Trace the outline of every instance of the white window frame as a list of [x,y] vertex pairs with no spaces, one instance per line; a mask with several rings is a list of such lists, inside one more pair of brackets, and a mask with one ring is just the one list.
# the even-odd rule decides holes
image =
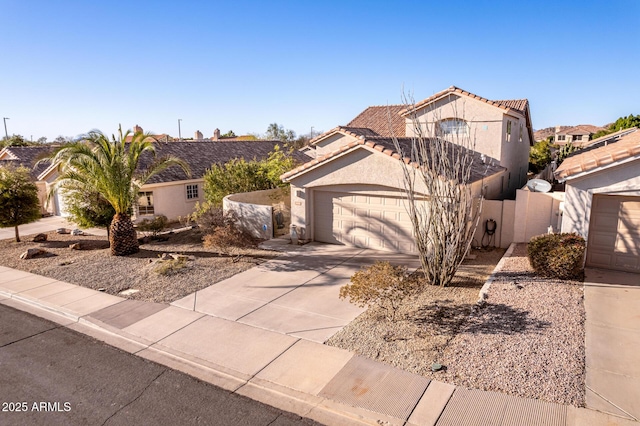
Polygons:
[[188,201],[195,200],[199,199],[199,189],[198,184],[188,184],[186,185],[185,186],[185,190],[186,198]]
[[449,119],[444,119],[439,122],[439,127],[441,134],[446,135],[467,135],[469,132],[469,125],[465,120],[457,118],[451,118]]
[[[153,191],[140,191],[138,194],[138,215],[154,215],[155,213],[153,197]],[[144,205],[140,202],[143,198],[147,201]]]

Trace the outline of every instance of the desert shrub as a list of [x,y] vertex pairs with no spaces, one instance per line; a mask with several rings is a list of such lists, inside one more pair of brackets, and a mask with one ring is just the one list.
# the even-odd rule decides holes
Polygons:
[[341,299],[349,298],[349,302],[361,307],[377,305],[385,310],[387,318],[394,319],[395,314],[403,299],[414,292],[418,287],[418,281],[413,277],[409,276],[405,266],[394,266],[387,262],[378,262],[370,266],[363,268],[351,277],[351,283],[341,287],[339,295]]
[[204,236],[203,240],[205,248],[211,248],[229,256],[233,256],[238,255],[243,248],[251,247],[255,245],[254,239],[247,233],[242,231],[232,223],[227,223],[222,226],[218,226],[210,233]]
[[137,229],[143,232],[148,233],[155,237],[161,232],[166,229],[168,224],[168,220],[166,216],[162,215],[158,215],[151,220],[147,219],[143,219],[140,223],[137,224]]
[[212,234],[216,228],[225,226],[231,223],[234,218],[229,215],[226,215],[221,207],[211,205],[207,203],[203,203],[201,204],[197,203],[194,212],[190,217],[190,220],[195,222],[204,234]]
[[560,234],[547,234],[534,237],[529,241],[528,248],[528,255],[529,261],[532,267],[539,275],[552,278],[582,280],[584,272],[583,263],[586,244],[584,238],[577,234],[573,233],[562,233]]
[[159,275],[168,276],[174,275],[180,272],[187,267],[187,260],[184,258],[180,258],[176,259],[173,259],[162,261],[159,264],[155,269],[155,272],[159,274]]

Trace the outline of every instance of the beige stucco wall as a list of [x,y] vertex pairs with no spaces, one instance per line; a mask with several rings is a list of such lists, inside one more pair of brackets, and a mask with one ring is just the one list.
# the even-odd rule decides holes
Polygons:
[[[135,217],[136,221],[146,218],[152,218],[153,216],[164,215],[170,220],[177,220],[179,216],[185,216],[190,214],[194,211],[195,203],[204,201],[203,179],[189,180],[167,183],[144,185],[140,191],[152,191],[154,200],[154,215],[140,215]],[[186,185],[198,184],[198,198],[187,200]]]
[[321,141],[316,144],[316,156],[318,157],[337,150],[342,146],[347,144],[357,139],[352,136],[341,134],[343,133],[337,133],[332,135]]
[[47,200],[48,191],[47,187],[47,183],[43,181],[37,181],[36,186],[38,190],[38,197],[40,204],[41,213],[44,215],[52,213],[50,212],[51,206],[48,205]]
[[[232,211],[236,213],[238,220],[237,224],[243,229],[255,237],[265,239],[288,233],[290,222],[291,198],[288,191],[282,188],[263,190],[229,195],[223,199],[223,207],[225,212]],[[276,218],[278,212],[282,214],[282,218],[284,227],[279,229]]]
[[600,170],[579,178],[566,180],[566,197],[564,205],[564,212],[562,222],[562,232],[575,232],[587,239],[593,194],[629,195],[640,196],[640,176],[638,172],[640,168],[640,158],[636,158],[624,164]]
[[[404,195],[403,175],[401,163],[397,159],[372,151],[369,147],[360,146],[291,180],[291,210],[292,224],[296,226],[298,230],[303,229],[305,238],[312,239],[312,222],[314,191],[319,190],[343,192],[359,192],[371,195],[400,197]],[[472,193],[477,197],[481,192],[484,186],[487,193],[500,193],[500,174],[472,184]],[[419,194],[427,194],[426,189],[423,184],[415,188]]]
[[560,232],[559,225],[561,210],[561,204],[565,199],[565,193],[561,192],[543,193],[539,193],[521,189],[516,192],[516,204],[514,222],[514,227],[513,242],[528,242],[531,237],[542,234],[547,233],[549,226],[552,226],[554,232]]
[[[416,117],[426,135],[432,134],[435,124],[442,120],[456,118],[465,120],[469,125],[469,141],[464,141],[463,137],[459,138],[461,142],[472,144],[474,150],[498,161],[499,164],[507,169],[505,176],[504,189],[499,198],[512,198],[515,194],[515,190],[522,187],[526,182],[526,175],[528,168],[528,158],[530,146],[529,136],[526,125],[526,118],[517,113],[507,114],[501,109],[481,101],[463,96],[452,95],[426,106],[417,112]],[[407,118],[406,126],[407,136],[415,135],[415,125]],[[511,121],[511,137],[507,139],[507,131],[508,121]],[[522,125],[522,140],[519,139]],[[452,142],[457,142],[453,137]]]

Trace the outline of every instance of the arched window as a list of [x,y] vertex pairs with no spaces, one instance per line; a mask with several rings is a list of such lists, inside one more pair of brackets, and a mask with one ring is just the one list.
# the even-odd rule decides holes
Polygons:
[[446,135],[467,135],[469,126],[468,126],[467,122],[461,119],[451,118],[453,119],[444,119],[439,122],[440,130],[441,134]]

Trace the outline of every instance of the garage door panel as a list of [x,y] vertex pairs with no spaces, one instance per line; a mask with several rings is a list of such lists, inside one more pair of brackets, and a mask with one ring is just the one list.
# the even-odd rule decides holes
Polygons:
[[594,220],[595,229],[606,230],[615,230],[618,224],[618,215],[600,214]]
[[394,251],[415,252],[415,245],[411,236],[411,225],[408,221],[408,216],[404,210],[404,204],[400,198],[360,194],[350,194],[320,191],[316,191],[314,198],[314,239],[318,241],[348,244],[368,248]]
[[593,197],[587,249],[586,265],[589,266],[633,272],[640,272],[640,197],[603,195],[598,194]]

